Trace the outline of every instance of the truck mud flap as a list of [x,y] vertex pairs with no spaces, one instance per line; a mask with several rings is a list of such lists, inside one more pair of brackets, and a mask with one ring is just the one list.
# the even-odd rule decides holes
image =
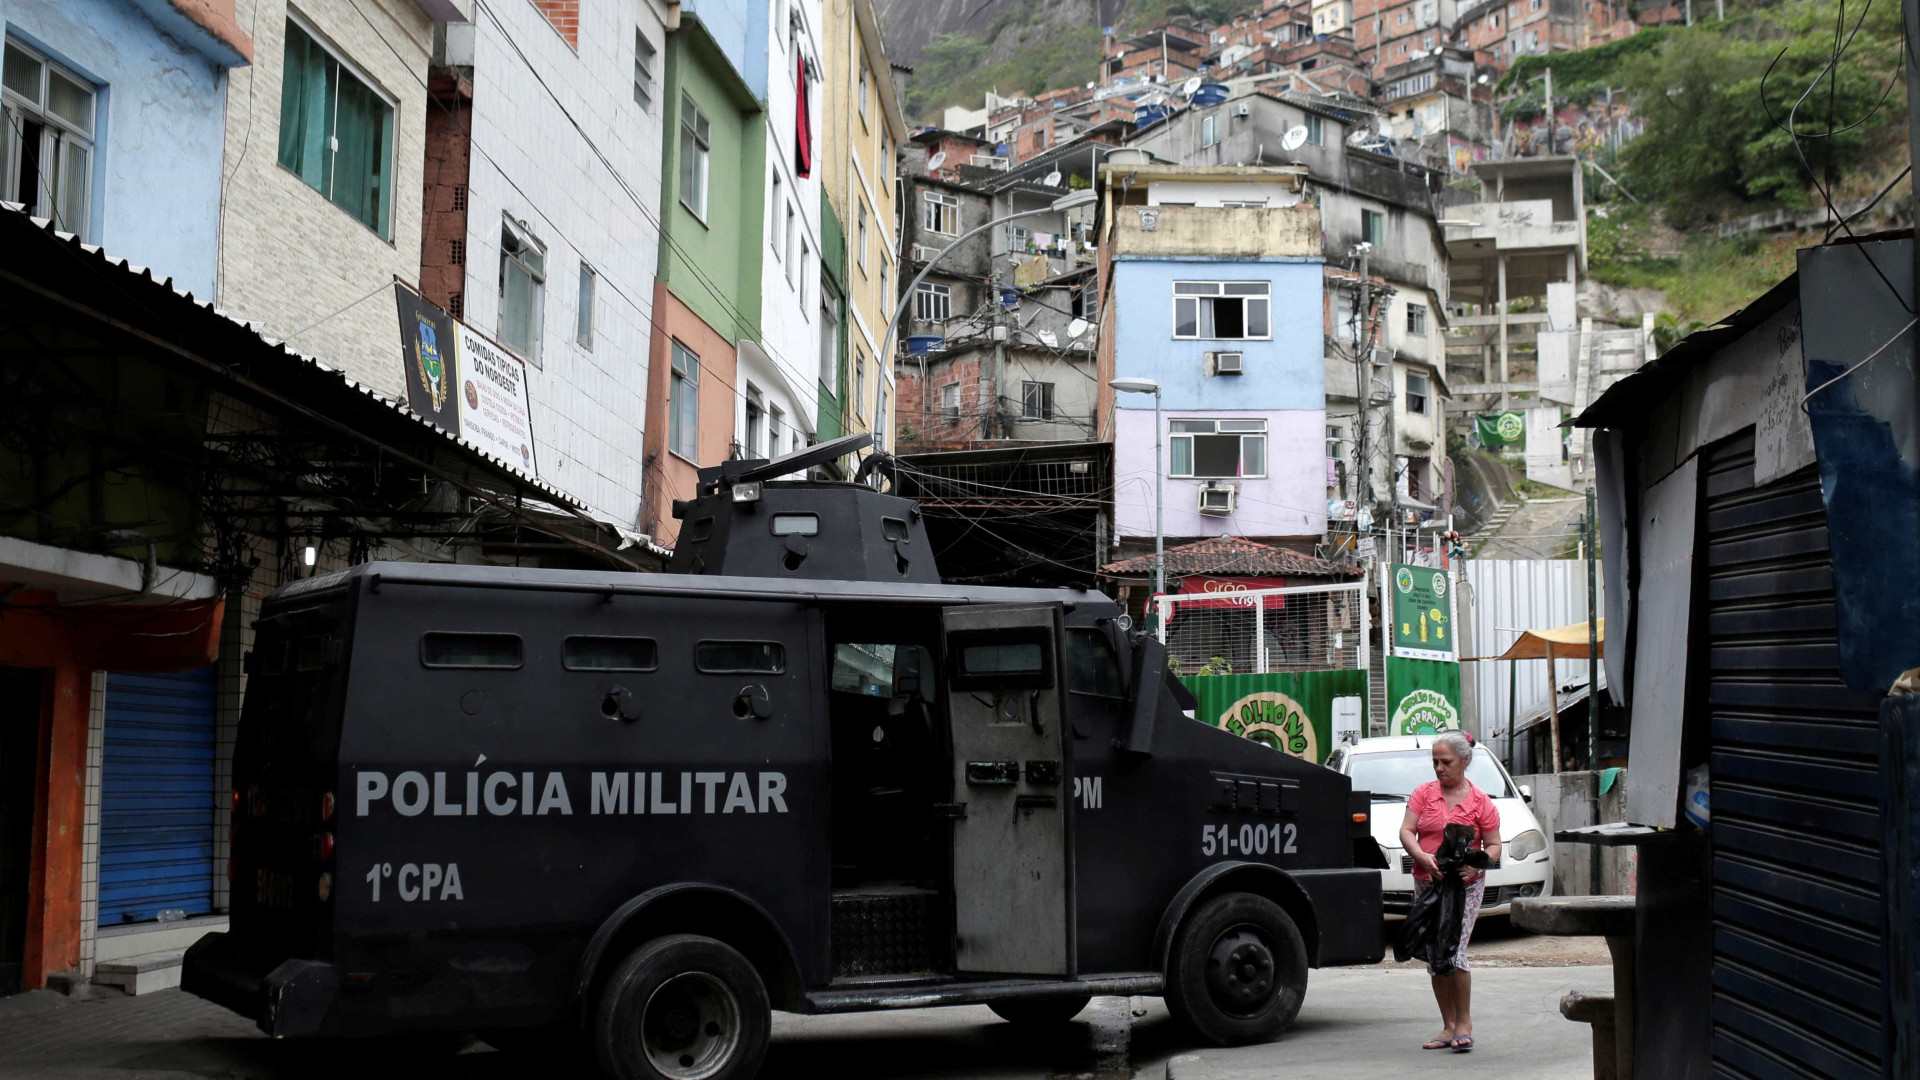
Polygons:
[[1320,936],[1318,967],[1379,963],[1385,954],[1382,908],[1381,874],[1376,869],[1356,868],[1352,869],[1292,870],[1291,875],[1311,899],[1317,916]]

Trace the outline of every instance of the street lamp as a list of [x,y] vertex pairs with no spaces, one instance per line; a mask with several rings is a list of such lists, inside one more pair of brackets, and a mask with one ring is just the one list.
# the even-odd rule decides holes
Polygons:
[[1119,392],[1130,393],[1152,394],[1154,398],[1154,426],[1155,466],[1154,487],[1155,509],[1155,549],[1153,591],[1156,596],[1165,593],[1164,574],[1164,551],[1162,480],[1164,473],[1161,413],[1161,386],[1156,380],[1142,378],[1119,378],[1109,381],[1109,386]]

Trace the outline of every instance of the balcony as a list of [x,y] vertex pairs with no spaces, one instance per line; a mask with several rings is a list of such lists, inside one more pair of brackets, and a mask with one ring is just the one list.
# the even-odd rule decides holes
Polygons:
[[1306,201],[1290,207],[1276,208],[1124,205],[1114,208],[1114,252],[1122,256],[1201,256],[1248,259],[1277,256],[1318,257],[1321,253],[1321,230],[1319,209]]
[[1445,225],[1446,241],[1458,252],[1461,245],[1469,245],[1471,249],[1484,249],[1489,240],[1496,251],[1576,247],[1581,243],[1581,223],[1577,221],[1555,221],[1551,199],[1491,203],[1473,203],[1450,207],[1444,212],[1448,221],[1473,221],[1473,225]]

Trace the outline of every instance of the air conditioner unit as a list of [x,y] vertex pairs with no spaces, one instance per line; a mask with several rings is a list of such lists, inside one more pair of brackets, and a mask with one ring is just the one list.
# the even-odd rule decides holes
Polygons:
[[1240,375],[1244,373],[1243,363],[1244,353],[1240,351],[1218,351],[1207,354],[1212,362],[1212,374],[1219,375]]
[[942,248],[937,246],[917,244],[912,245],[913,257],[916,261],[925,262],[931,262],[938,256]]
[[1219,516],[1233,514],[1238,489],[1233,485],[1215,482],[1209,482],[1198,489],[1198,511],[1203,514]]
[[1232,115],[1238,118],[1245,118],[1250,117],[1251,113],[1250,105],[1244,103],[1240,103],[1233,108]]

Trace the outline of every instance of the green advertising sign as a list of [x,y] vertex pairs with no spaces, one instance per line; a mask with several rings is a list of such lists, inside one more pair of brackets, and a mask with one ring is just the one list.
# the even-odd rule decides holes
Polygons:
[[1198,701],[1195,717],[1316,764],[1323,763],[1345,730],[1350,738],[1365,736],[1366,671],[1357,670],[1180,677]]
[[1451,579],[1448,571],[1434,568],[1395,564],[1387,584],[1392,616],[1392,656],[1404,658],[1451,661],[1456,659]]
[[1475,416],[1476,432],[1481,446],[1491,449],[1522,444],[1525,437],[1525,415],[1517,411],[1497,412]]
[[1387,661],[1388,713],[1387,735],[1431,734],[1461,728],[1461,679],[1459,663],[1440,661],[1392,658]]

